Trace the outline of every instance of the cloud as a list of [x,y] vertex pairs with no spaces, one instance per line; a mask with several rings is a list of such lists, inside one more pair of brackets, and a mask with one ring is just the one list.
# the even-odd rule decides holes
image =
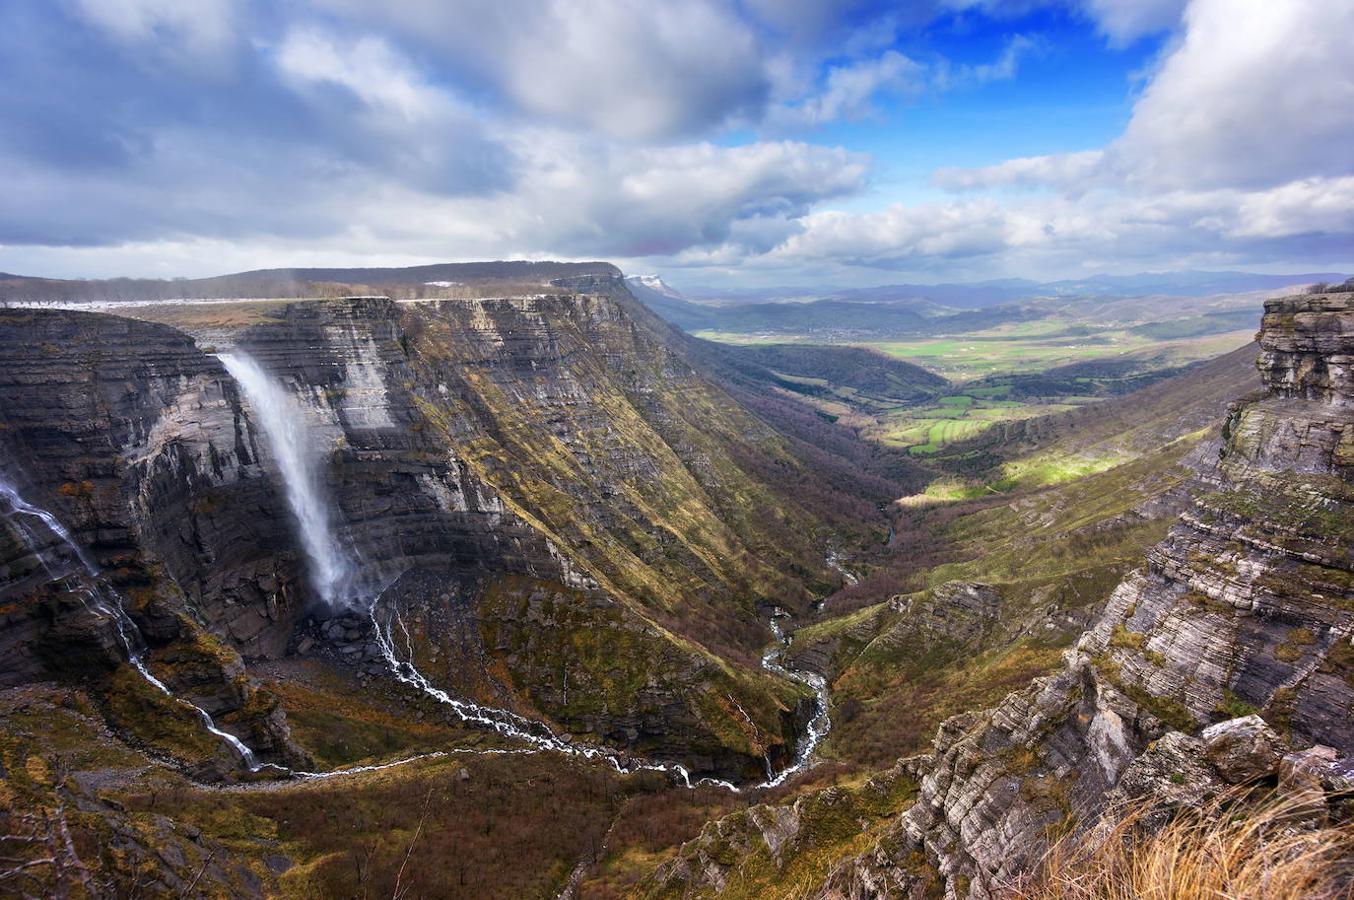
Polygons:
[[939,5],[952,11],[965,12],[980,11],[986,15],[997,18],[1016,18],[1040,9],[1070,9],[1094,23],[1097,30],[1114,45],[1122,46],[1145,36],[1173,29],[1179,22],[1181,13],[1189,0],[941,0]]
[[1194,0],[1185,13],[1185,32],[1179,45],[1168,55],[1139,100],[1123,137],[1110,148],[1125,176],[1150,188],[1239,186],[1254,187],[1284,183],[1302,177],[1340,175],[1354,164],[1354,69],[1348,63],[1349,38],[1354,34],[1354,4],[1335,0]]
[[276,65],[286,81],[301,90],[313,85],[334,85],[346,89],[369,109],[384,114],[390,114],[411,123],[432,121],[455,110],[447,94],[425,83],[402,56],[394,51],[384,40],[369,36],[342,43],[332,36],[312,28],[299,28],[290,32],[275,52]]
[[[958,257],[1065,266],[1075,260],[1159,265],[1202,255],[1245,262],[1279,259],[1354,259],[1354,154],[1354,71],[1344,64],[1346,38],[1354,32],[1354,8],[1347,3],[1300,0],[1277,4],[1261,0],[1192,0],[1184,14],[1182,35],[1163,57],[1134,108],[1125,132],[1103,149],[1011,159],[988,167],[941,169],[932,174],[933,183],[947,191],[983,195],[961,201],[917,206],[896,205],[871,213],[816,212],[805,219],[803,230],[772,251],[771,258],[790,261],[845,259],[877,267],[908,267]],[[1101,2],[1097,12],[1110,22],[1117,8]],[[1032,189],[1036,193],[1012,194],[1010,188]]]
[[817,89],[807,89],[790,74],[782,73],[777,79],[781,94],[790,94],[794,99],[770,108],[764,124],[773,128],[822,125],[841,120],[857,120],[880,115],[877,102],[883,98],[977,88],[987,83],[1014,78],[1022,58],[1043,49],[1041,42],[1023,35],[1017,35],[1009,39],[1000,55],[990,63],[953,65],[943,58],[923,64],[889,48],[880,54],[828,66]]
[[1169,30],[1176,26],[1187,0],[1082,0],[1083,11],[1096,22],[1100,30],[1115,44],[1123,45],[1143,36]]
[[[1089,265],[1161,267],[1181,261],[1354,259],[1354,72],[1343,61],[1354,9],[1338,0],[933,0],[904,6],[868,0],[703,0],[663,4],[626,0],[312,0],[266,7],[251,0],[61,0],[61,5],[0,3],[0,172],[0,268],[30,269],[39,259],[115,267],[118,252],[143,268],[160,247],[166,259],[228,269],[254,252],[260,262],[424,261],[508,256],[643,259],[646,264],[820,272],[851,266],[893,270],[1050,272]],[[770,139],[781,134],[858,135],[833,124],[893,114],[899,97],[945,102],[944,93],[1017,78],[1030,55],[1054,48],[1034,28],[1049,8],[1070,9],[1104,35],[1081,34],[1096,46],[1174,29],[1152,66],[1122,134],[1102,147],[936,171],[937,202],[896,204],[888,191],[909,176],[839,146]],[[929,43],[928,22],[948,39],[978,21],[999,50],[987,62],[946,62]],[[887,153],[910,138],[901,128],[879,144]]]
[[1043,42],[1024,35],[1014,35],[1008,42],[1000,55],[990,63],[958,65],[954,66],[943,60],[935,68],[932,79],[935,88],[939,90],[972,89],[995,81],[1008,80],[1016,76],[1021,61],[1024,57],[1044,50]]
[[[437,259],[529,254],[572,257],[663,255],[727,245],[745,255],[765,253],[800,227],[798,223],[816,204],[861,190],[869,173],[866,156],[795,142],[763,142],[728,148],[708,143],[633,148],[540,129],[520,129],[499,138],[513,162],[513,178],[488,189],[481,178],[460,189],[406,171],[419,160],[403,160],[399,178],[389,176],[385,163],[329,154],[327,141],[314,148],[280,147],[265,141],[236,141],[228,164],[214,162],[209,137],[190,134],[161,135],[153,154],[131,169],[82,175],[27,166],[18,170],[15,189],[0,195],[0,244],[97,245],[133,242],[238,239],[329,242],[342,253],[377,254],[383,248],[398,255]],[[214,166],[211,179],[200,176],[206,166]]]
[[[867,159],[855,153],[792,142],[768,142],[729,148],[707,143],[648,148],[632,148],[532,130],[519,136],[514,148],[523,160],[520,179],[510,190],[476,198],[399,197],[403,214],[388,237],[402,243],[420,235],[446,243],[454,237],[464,252],[493,253],[496,247],[527,247],[559,255],[632,257],[678,254],[691,249],[733,245],[744,255],[766,252],[799,227],[798,222],[816,203],[860,190],[868,171]],[[447,234],[450,223],[468,223],[455,234]]]
[[464,0],[450,5],[439,0],[391,0],[380,5],[348,0],[325,0],[325,6],[357,23],[396,29],[449,69],[477,82],[520,114],[628,140],[655,139],[697,133],[739,118],[755,117],[764,104],[770,87],[758,35],[729,5],[711,0],[653,4],[630,0]]
[[791,237],[774,251],[773,255],[780,260],[797,262],[830,260],[886,268],[904,267],[921,259],[948,259],[994,254],[1010,246],[1012,225],[1005,211],[992,201],[984,199],[969,202],[911,207],[898,203],[878,212],[858,214],[829,211],[816,212],[805,219],[803,231]]
[[1052,187],[1065,190],[1083,187],[1100,169],[1104,155],[1103,151],[1094,150],[1070,153],[1017,158],[990,166],[975,168],[942,168],[933,173],[932,181],[944,190],[955,192],[981,190],[1006,187]]
[[179,54],[182,60],[203,62],[203,56],[213,60],[223,55],[236,40],[237,9],[234,0],[100,0],[73,0],[72,9],[80,18],[140,52],[150,49],[168,48]]
[[786,265],[839,262],[885,269],[928,269],[956,260],[997,260],[1035,272],[1043,265],[1062,272],[1083,266],[1184,265],[1201,255],[1234,262],[1321,260],[1334,253],[1354,252],[1354,176],[1329,179],[1305,179],[1261,190],[1178,190],[1150,196],[1100,189],[1080,197],[1050,196],[1011,205],[986,197],[941,204],[895,205],[873,213],[815,212],[804,219],[804,228],[772,251],[770,259]]
[[873,102],[878,94],[918,93],[925,87],[925,67],[896,51],[890,50],[876,58],[828,68],[821,91],[792,104],[787,104],[772,110],[769,121],[777,125],[818,125],[841,119],[858,119],[875,113]]

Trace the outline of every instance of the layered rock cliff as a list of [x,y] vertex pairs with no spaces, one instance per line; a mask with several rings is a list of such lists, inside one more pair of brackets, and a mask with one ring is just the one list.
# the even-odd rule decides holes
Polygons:
[[[1031,870],[1053,839],[1090,829],[1115,800],[1146,797],[1170,802],[1196,802],[1232,783],[1262,779],[1304,792],[1323,810],[1322,790],[1348,790],[1354,739],[1350,714],[1354,707],[1354,443],[1354,300],[1348,295],[1315,295],[1268,301],[1260,337],[1261,394],[1236,402],[1213,440],[1196,454],[1191,506],[1145,561],[1117,587],[1102,614],[1067,655],[1063,670],[1009,696],[994,709],[955,716],[940,727],[932,752],[902,761],[919,785],[918,801],[859,852],[841,859],[816,894],[834,897],[922,896],[942,883],[947,897],[987,898]],[[717,894],[725,866],[699,871],[680,867],[659,871],[649,883],[654,893]]]
[[[1354,470],[1345,449],[1354,438],[1354,386],[1349,375],[1354,353],[1354,304],[1348,296],[1326,295],[1268,301],[1260,337],[1263,396],[1236,403],[1213,446],[1216,462],[1201,465],[1192,508],[1149,555],[1146,565],[1120,584],[1099,621],[1069,654],[1066,669],[988,712],[952,718],[939,732],[933,754],[908,763],[921,778],[921,798],[898,827],[946,876],[951,894],[981,896],[1033,865],[1053,834],[1092,823],[1109,794],[1152,743],[1175,730],[1194,735],[1211,723],[1257,712],[1297,750],[1322,743],[1347,756],[1354,753],[1349,714],[1354,698],[1350,634],[1354,624]],[[906,883],[890,874],[890,858],[864,857],[840,876],[858,893],[870,894],[872,885]]]
[[[9,577],[3,591],[7,604],[0,644],[6,686],[57,677],[107,688],[108,712],[117,726],[155,745],[165,736],[158,715],[184,717],[188,712],[141,690],[135,677],[125,684],[125,637],[117,633],[118,623],[86,600],[91,590],[118,598],[155,654],[151,666],[163,682],[277,760],[305,762],[305,755],[292,744],[275,702],[246,676],[236,647],[249,652],[270,625],[298,615],[303,601],[296,587],[296,556],[284,513],[247,443],[247,429],[234,386],[214,358],[202,354],[188,337],[160,326],[86,313],[3,310],[0,321],[0,478],[52,511],[86,554],[85,560],[34,517],[7,509],[0,530]],[[240,638],[223,646],[206,629],[210,622],[228,622]],[[220,746],[211,738],[202,746],[211,756]]]
[[[124,593],[158,672],[230,726],[247,706],[278,728],[236,728],[268,750],[288,741],[275,704],[262,702],[239,660],[311,658],[357,669],[364,680],[383,673],[364,610],[374,601],[411,627],[407,652],[448,691],[546,721],[560,731],[643,755],[683,759],[721,777],[757,777],[787,756],[812,707],[807,689],[763,672],[758,662],[772,608],[798,608],[837,579],[822,562],[833,528],[797,501],[788,485],[812,473],[776,433],[706,381],[657,332],[617,278],[601,275],[540,296],[404,303],[372,297],[173,312],[176,328],[114,316],[55,310],[4,310],[0,322],[0,402],[5,473],[62,519]],[[215,355],[244,353],[293,397],[319,471],[335,534],[354,571],[334,609],[320,609],[285,495],[279,461],[250,404]],[[36,650],[80,618],[74,607],[55,615],[35,553],[14,533],[6,544],[6,597],[20,600],[1,638],[12,683],[89,674],[72,656],[54,668]],[[116,666],[104,622],[87,629]],[[212,643],[221,653],[193,655],[182,648]],[[766,479],[767,466],[788,473],[784,484]],[[215,677],[199,664],[218,657]]]

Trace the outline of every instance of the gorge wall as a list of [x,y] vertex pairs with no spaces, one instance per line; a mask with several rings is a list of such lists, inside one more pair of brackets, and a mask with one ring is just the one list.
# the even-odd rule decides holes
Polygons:
[[[337,539],[356,573],[343,598],[360,612],[378,597],[410,625],[413,660],[447,691],[543,720],[562,732],[731,778],[757,777],[786,758],[813,705],[804,686],[767,675],[758,664],[772,608],[801,608],[838,579],[823,563],[835,527],[745,461],[755,457],[802,479],[810,474],[780,436],[702,378],[657,332],[617,278],[603,275],[539,296],[408,303],[372,297],[266,305],[236,317],[177,313],[176,325],[62,310],[0,310],[0,455],[6,477],[59,516],[128,598],[129,613],[146,636],[152,669],[279,758],[302,758],[288,742],[283,711],[248,676],[247,663],[310,654],[380,676],[372,637],[361,617],[336,629],[325,623],[343,610],[318,609],[276,463],[256,414],[214,353],[244,353],[294,396],[314,448]],[[33,548],[7,524],[3,592],[11,604],[0,641],[9,683],[96,674],[75,658],[45,657],[32,649],[67,640],[76,607],[55,608]],[[243,721],[257,707],[268,727]],[[847,527],[864,531],[879,525],[855,519]],[[212,646],[212,654],[185,654],[189,646]]]
[[1354,622],[1354,401],[1354,303],[1348,295],[1318,295],[1267,301],[1259,343],[1264,395],[1236,402],[1193,486],[1193,507],[1114,594],[1101,618],[1068,655],[1066,668],[986,712],[959,716],[942,726],[932,754],[906,762],[920,780],[920,799],[898,822],[893,850],[864,855],[838,872],[838,889],[863,897],[910,881],[899,852],[919,848],[945,879],[950,895],[981,897],[1031,868],[1059,829],[1088,827],[1113,795],[1155,796],[1164,801],[1183,790],[1201,794],[1227,781],[1277,774],[1278,756],[1250,772],[1195,764],[1186,772],[1171,767],[1166,748],[1195,742],[1199,757],[1223,760],[1233,727],[1204,730],[1210,725],[1258,713],[1278,737],[1274,744],[1300,753],[1316,744],[1333,748],[1330,759],[1354,756],[1354,675],[1350,635]]

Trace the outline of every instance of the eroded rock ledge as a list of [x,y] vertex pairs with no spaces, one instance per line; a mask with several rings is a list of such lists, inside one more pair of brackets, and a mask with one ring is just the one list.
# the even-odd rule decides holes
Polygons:
[[[1217,439],[1217,464],[1202,466],[1193,489],[1193,507],[1114,593],[1103,614],[1068,655],[1066,668],[986,712],[957,717],[943,725],[932,753],[907,762],[921,781],[921,799],[897,824],[909,847],[921,850],[946,879],[949,896],[982,897],[1035,863],[1051,835],[1064,829],[1089,827],[1130,773],[1150,766],[1148,746],[1209,740],[1208,725],[1256,714],[1273,729],[1276,753],[1311,751],[1333,763],[1354,754],[1354,650],[1349,642],[1354,625],[1354,428],[1354,297],[1316,294],[1267,302],[1258,363],[1266,389],[1264,396],[1235,404]],[[863,856],[856,868],[899,870],[900,859]],[[889,883],[878,871],[843,875],[845,884]],[[1202,791],[1208,779],[1193,770],[1180,773]]]
[[[1325,815],[1324,792],[1347,790],[1354,748],[1354,323],[1354,295],[1297,296],[1267,302],[1260,336],[1263,394],[1238,402],[1197,463],[1191,506],[1141,566],[1117,587],[1101,616],[1066,655],[1065,668],[1009,696],[994,709],[955,716],[941,725],[931,751],[900,764],[919,784],[919,798],[864,852],[843,860],[815,895],[838,898],[931,896],[939,879],[948,898],[987,898],[1032,868],[1055,835],[1092,828],[1109,803],[1146,795],[1170,802],[1197,802],[1229,784],[1263,778],[1310,797],[1315,816]],[[648,882],[656,895],[717,890],[723,869],[710,866],[708,884],[699,870],[667,868]]]

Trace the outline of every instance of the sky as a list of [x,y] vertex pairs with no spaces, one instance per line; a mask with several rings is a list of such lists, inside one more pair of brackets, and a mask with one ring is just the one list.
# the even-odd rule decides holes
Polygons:
[[198,276],[273,266],[400,265],[484,259],[602,259],[682,285],[854,285],[1025,277],[1045,280],[1175,269],[1354,270],[1354,4],[1344,0],[698,0],[192,0],[5,0],[0,18],[0,271],[59,277]]

